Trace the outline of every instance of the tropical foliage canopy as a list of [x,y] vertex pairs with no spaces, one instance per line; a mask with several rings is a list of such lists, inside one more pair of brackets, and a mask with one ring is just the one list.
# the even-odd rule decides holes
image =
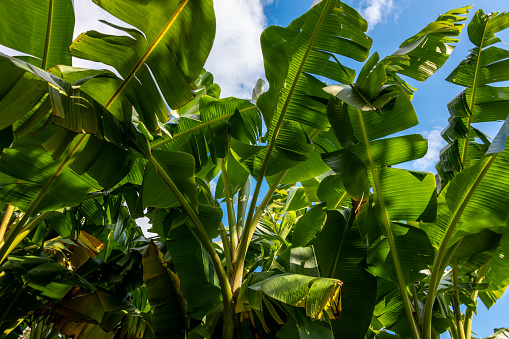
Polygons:
[[[437,160],[437,175],[393,167],[425,156],[429,145],[423,136],[403,132],[419,123],[412,102],[415,90],[406,80],[426,81],[447,61],[458,41],[471,7],[452,9],[403,42],[393,54],[383,57],[372,51],[367,22],[353,8],[338,0],[324,0],[286,27],[269,26],[260,37],[268,86],[259,79],[251,99],[220,98],[220,87],[203,67],[214,41],[215,19],[212,0],[93,0],[96,4],[125,23],[126,28],[109,23],[120,35],[84,32],[73,41],[74,15],[72,0],[5,0],[0,3],[0,44],[20,52],[14,56],[0,54],[0,199],[2,214],[0,235],[0,338],[17,338],[23,332],[31,338],[394,338],[431,339],[448,330],[454,339],[472,338],[472,317],[479,299],[489,308],[501,297],[509,283],[509,152],[506,148],[509,130],[509,54],[496,34],[509,27],[509,13],[476,12],[466,28],[473,50],[445,80],[461,86],[461,92],[448,103],[449,124],[442,134],[447,143]],[[72,67],[72,57],[102,62],[116,71]],[[504,122],[494,140],[471,124],[492,121]],[[147,239],[135,220],[148,215],[156,238]],[[491,338],[503,337],[508,331],[501,328]]]

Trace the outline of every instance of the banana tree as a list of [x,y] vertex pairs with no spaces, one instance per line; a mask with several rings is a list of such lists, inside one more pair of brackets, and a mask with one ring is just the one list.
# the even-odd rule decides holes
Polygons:
[[[437,168],[442,188],[439,199],[438,210],[439,215],[435,224],[421,226],[428,234],[431,241],[438,250],[430,280],[424,315],[424,336],[429,337],[432,308],[440,277],[446,266],[452,266],[453,283],[456,287],[462,281],[478,284],[485,282],[491,285],[483,292],[488,307],[501,296],[501,282],[506,280],[503,270],[496,270],[506,264],[499,256],[505,249],[506,232],[502,226],[508,221],[504,211],[507,184],[505,176],[500,170],[506,166],[507,116],[506,97],[508,87],[494,87],[489,84],[507,80],[507,65],[508,51],[497,44],[500,40],[495,34],[509,27],[509,16],[505,13],[494,13],[486,14],[480,9],[475,14],[468,27],[469,40],[475,45],[468,57],[448,76],[447,81],[467,88],[447,104],[450,112],[449,125],[441,134],[450,143],[442,150]],[[462,291],[462,296],[469,306],[463,318],[459,309],[460,295],[456,288],[451,299],[454,306],[456,338],[471,338],[472,317],[479,291],[475,288],[470,291]],[[482,131],[474,127],[473,123],[505,120],[501,130],[491,142]],[[495,200],[488,207],[483,207],[487,204],[478,198],[488,194]],[[493,276],[492,280],[486,279],[487,273]],[[477,278],[469,279],[474,272]],[[486,212],[478,214],[479,208]]]
[[[29,55],[20,59],[1,55],[0,70],[7,81],[0,86],[2,148],[0,167],[6,185],[0,189],[0,200],[6,204],[1,230],[0,260],[5,261],[5,272],[25,282],[37,272],[45,271],[37,293],[13,283],[5,288],[32,294],[52,306],[51,311],[34,310],[1,326],[26,323],[37,333],[101,337],[166,337],[170,331],[175,337],[208,338],[222,334],[224,338],[270,336],[331,338],[335,335],[353,338],[390,336],[386,329],[405,337],[427,337],[431,331],[443,332],[445,312],[433,312],[434,293],[443,286],[437,280],[449,260],[439,253],[451,247],[441,232],[443,214],[468,211],[467,200],[489,191],[494,178],[487,176],[483,169],[503,167],[504,152],[493,161],[465,151],[464,171],[456,175],[446,168],[449,182],[437,200],[434,175],[389,167],[425,155],[428,143],[419,135],[385,138],[418,123],[411,103],[412,89],[399,75],[424,81],[443,65],[452,51],[468,7],[447,12],[404,43],[396,53],[381,60],[376,53],[368,57],[371,44],[365,20],[352,8],[337,0],[323,1],[286,27],[268,27],[261,39],[269,91],[259,81],[251,100],[219,98],[220,88],[202,68],[214,38],[213,4],[209,0],[157,1],[100,0],[96,4],[134,28],[108,24],[128,35],[116,36],[92,31],[81,34],[70,46],[69,31],[73,21],[58,19],[70,9],[68,1],[49,1],[33,8],[26,0],[9,5],[13,16],[1,22],[6,31],[14,31],[22,12],[31,13],[28,27],[45,39],[22,40],[2,37],[1,43]],[[505,249],[505,238],[483,229],[500,223],[452,235],[476,244],[498,241],[500,246],[483,246],[457,254],[462,271]],[[73,242],[88,231],[105,245],[95,259],[83,255]],[[82,254],[72,256],[53,249],[49,258],[35,258],[34,267],[24,265],[26,251],[61,244]],[[110,64],[119,76],[107,71],[69,67],[69,55]],[[148,215],[158,238],[152,243],[142,237],[132,218]],[[484,298],[497,298],[506,281],[486,265],[481,272],[496,284]],[[468,291],[461,280],[439,297],[439,306],[458,302],[454,291]],[[74,283],[51,294],[51,273]],[[358,75],[338,61],[341,56],[365,63]],[[501,153],[507,137],[504,128],[487,153]],[[496,19],[491,32],[504,28],[505,20]],[[258,205],[264,178],[270,186]],[[423,287],[428,287],[422,325]],[[324,78],[340,83],[325,90]],[[434,272],[427,278],[421,270],[432,266]],[[251,177],[257,181],[249,202]],[[492,259],[489,264],[499,268],[505,262]],[[479,279],[469,290],[485,288]],[[13,308],[18,299],[7,297]],[[474,132],[486,144],[484,134]],[[210,187],[218,179],[215,193]],[[456,282],[459,269],[451,275]]]

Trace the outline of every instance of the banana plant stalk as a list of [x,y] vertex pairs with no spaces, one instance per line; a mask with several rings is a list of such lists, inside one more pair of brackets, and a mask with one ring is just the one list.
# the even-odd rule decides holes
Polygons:
[[[472,309],[468,308],[465,315],[465,322],[464,320],[465,331],[464,329],[466,339],[471,339],[472,327],[473,313]],[[476,284],[480,284],[483,280],[487,270],[489,263],[489,261],[481,267],[478,271],[478,277],[475,282]],[[471,295],[471,298],[475,304],[478,296],[478,290],[474,290]]]
[[[7,227],[14,211],[14,206],[8,204],[5,212],[4,217],[0,226],[0,246],[3,244],[4,240],[4,236],[7,229]],[[16,179],[16,183],[20,183],[22,181],[18,179],[17,181]]]
[[225,163],[223,158],[219,158],[221,169],[223,182],[224,186],[226,203],[227,209],[229,228],[230,234],[231,248],[236,250],[238,240],[237,227],[234,211],[233,203],[231,195],[229,183],[227,175]]
[[140,147],[137,141],[134,141],[145,157],[154,167],[158,173],[170,189],[182,206],[182,207],[193,223],[197,231],[199,236],[202,241],[207,252],[211,258],[218,277],[222,295],[223,297],[224,317],[223,338],[233,338],[234,332],[234,326],[232,319],[234,313],[233,296],[231,287],[228,278],[221,261],[211,241],[208,236],[204,227],[193,209],[164,169],[151,154],[149,154]]
[[[250,224],[246,223],[246,228],[243,233],[239,244],[238,249],[235,253],[236,256],[234,260],[235,264],[233,278],[234,276],[233,287],[233,292],[237,294],[242,284],[244,267],[244,263],[248,247],[257,225],[264,211],[276,189],[279,184],[287,173],[289,170],[284,170],[269,188],[265,196],[254,215]],[[253,204],[254,200],[250,203]]]
[[454,217],[449,225],[436,257],[430,279],[430,284],[428,288],[428,293],[426,297],[423,319],[423,339],[431,339],[432,335],[432,310],[436,295],[440,279],[452,256],[457,246],[452,248],[447,254],[448,245],[457,224],[463,212],[467,206],[475,191],[490,168],[497,156],[496,154],[490,157],[477,177],[472,186],[464,198]]
[[[459,293],[456,288],[453,293],[453,308],[455,317],[456,325],[460,339],[465,339],[465,335],[461,312],[460,308]],[[453,282],[453,286],[457,288],[458,286],[458,263],[457,258],[453,258],[452,276]]]
[[[409,299],[403,274],[390,224],[387,213],[383,196],[372,156],[370,145],[361,111],[356,109],[366,149],[374,184],[374,190],[377,196],[385,230],[388,240],[391,254],[396,272],[399,292],[405,308],[405,313],[411,332],[413,339],[420,339],[420,332],[414,319],[413,314],[413,308]],[[354,88],[356,86],[350,85]]]

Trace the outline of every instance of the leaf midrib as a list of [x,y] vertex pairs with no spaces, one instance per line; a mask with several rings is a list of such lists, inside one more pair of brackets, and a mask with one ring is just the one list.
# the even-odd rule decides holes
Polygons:
[[[182,137],[195,131],[203,128],[214,123],[228,118],[233,116],[234,114],[235,113],[230,113],[219,117],[205,122],[187,130],[175,135],[172,137],[159,142],[151,146],[152,151],[153,150]],[[248,107],[240,110],[237,110],[241,113],[258,107],[253,105],[253,106]]]
[[294,92],[300,76],[302,72],[317,35],[321,28],[322,23],[326,15],[331,4],[332,0],[328,0],[324,7],[324,8],[314,30],[307,47],[295,75],[294,81],[292,83],[287,96],[284,104],[282,108],[271,139],[267,149],[266,155],[260,171],[259,178],[259,182],[261,182],[263,178],[269,162],[270,156],[283,121],[287,109],[293,96],[293,92]]
[[158,45],[164,37],[168,32],[173,24],[181,13],[189,1],[190,0],[184,0],[165,26],[161,31],[155,40],[151,43],[149,47],[130,73],[125,79],[105,106],[106,109],[110,108],[111,106],[126,87],[130,81],[145,62],[153,51]]
[[465,167],[467,154],[468,144],[470,134],[471,126],[471,122],[473,115],[473,110],[475,102],[475,98],[478,80],[479,68],[484,41],[487,30],[488,23],[491,18],[488,18],[488,20],[483,31],[483,34],[479,48],[478,59],[477,57],[476,67],[474,75],[474,80],[472,88],[472,92],[469,106],[470,114],[468,118],[467,124],[467,128],[468,132],[467,137],[464,142],[464,145],[462,155],[462,161],[463,167]]
[[49,0],[48,18],[47,22],[47,26],[45,43],[43,55],[41,68],[46,71],[47,67],[49,54],[49,48],[51,39],[51,35],[53,20],[54,4],[54,0]]

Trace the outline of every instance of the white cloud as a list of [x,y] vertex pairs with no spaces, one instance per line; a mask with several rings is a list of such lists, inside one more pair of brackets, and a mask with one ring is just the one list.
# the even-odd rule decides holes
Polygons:
[[268,23],[263,11],[263,6],[268,0],[216,0],[214,4],[216,16],[216,35],[213,48],[207,61],[205,68],[213,74],[216,82],[220,85],[222,90],[221,97],[235,96],[242,98],[250,98],[257,79],[264,76],[263,59],[259,38]]
[[422,133],[424,137],[428,138],[428,149],[427,153],[424,157],[419,159],[412,162],[412,167],[417,170],[425,171],[436,172],[434,166],[438,162],[439,158],[440,150],[445,146],[446,142],[441,136],[441,129],[436,128],[430,131]]
[[[263,59],[259,38],[267,23],[262,6],[270,4],[276,0],[216,0],[214,4],[216,19],[216,35],[213,48],[206,63],[205,68],[213,74],[216,82],[220,85],[222,90],[221,97],[234,96],[242,98],[250,98],[252,90],[259,78],[264,76]],[[104,11],[99,7],[87,1],[75,1],[76,25],[74,36],[75,38],[82,32],[90,30],[96,30],[100,32],[118,35],[124,33],[98,21],[100,19],[125,27],[129,26]],[[81,67],[104,68],[104,65],[78,59],[74,59],[74,65]]]
[[360,2],[360,6],[359,11],[363,17],[367,20],[369,29],[373,29],[376,25],[384,21],[387,17],[391,15],[396,8],[393,0],[364,0]]
[[150,219],[146,217],[143,217],[141,218],[136,219],[136,224],[142,229],[144,236],[148,238],[155,237],[158,235],[147,230],[153,226],[150,223]]
[[91,30],[95,30],[106,34],[123,35],[127,35],[127,34],[101,22],[98,20],[104,20],[123,27],[132,27],[132,26],[116,18],[92,2],[86,1],[74,1],[75,15],[75,25],[73,37],[74,39],[81,33]]

